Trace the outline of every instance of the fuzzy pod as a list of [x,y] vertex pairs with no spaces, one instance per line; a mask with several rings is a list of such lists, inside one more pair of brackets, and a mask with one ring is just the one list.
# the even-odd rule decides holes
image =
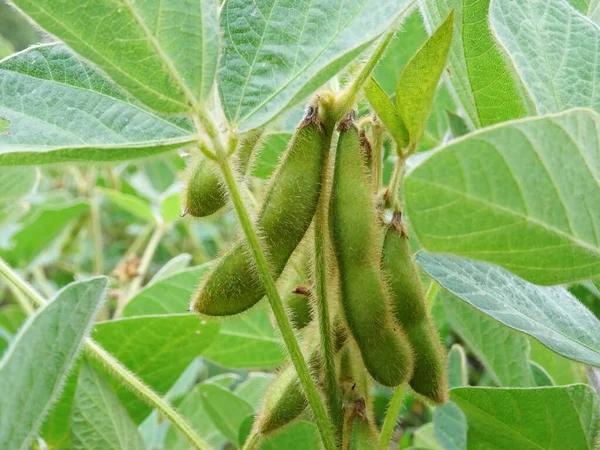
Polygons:
[[182,207],[184,215],[188,214],[194,217],[206,217],[215,213],[221,209],[227,202],[227,194],[222,183],[222,178],[216,165],[211,161],[204,157],[199,157],[193,159],[189,167],[187,180],[185,184],[184,192],[182,198]]
[[390,290],[394,315],[397,322],[404,330],[414,351],[415,357],[414,372],[409,385],[418,393],[438,404],[444,404],[448,397],[448,390],[445,355],[439,336],[432,319],[426,310],[425,296],[419,274],[413,260],[407,236],[401,224],[399,214],[395,214],[385,233],[382,255],[382,265]]
[[365,418],[358,416],[353,421],[350,440],[349,450],[378,450],[378,434],[372,422]]
[[[194,217],[207,217],[217,212],[227,204],[228,196],[223,184],[222,177],[216,164],[204,157],[193,158],[189,167],[187,180],[182,198],[182,207],[184,214],[188,214]],[[263,131],[257,131],[249,134],[242,139],[236,153],[236,170],[241,175],[245,175],[250,164],[254,150],[258,146]]]
[[[302,239],[310,225],[316,210],[321,188],[321,173],[325,160],[323,148],[324,137],[323,130],[316,106],[309,106],[306,114],[289,144],[268,188],[255,224],[260,231],[263,245],[275,279],[279,278],[289,258]],[[221,257],[192,298],[191,309],[202,314],[214,316],[234,315],[243,312],[257,303],[265,294],[264,287],[256,270],[249,250],[244,241],[240,241]]]
[[287,310],[291,322],[294,329],[300,330],[306,327],[312,320],[312,309],[310,303],[310,292],[307,287],[301,285],[296,287],[283,296],[282,300]]
[[380,270],[380,246],[375,224],[375,210],[370,181],[367,175],[363,153],[361,149],[358,132],[351,122],[345,121],[340,125],[330,206],[330,222],[332,241],[339,268],[340,292],[344,314],[350,331],[358,345],[365,367],[376,381],[387,386],[397,386],[410,378],[413,367],[412,351],[406,337],[398,325],[394,326],[389,305],[389,295]]

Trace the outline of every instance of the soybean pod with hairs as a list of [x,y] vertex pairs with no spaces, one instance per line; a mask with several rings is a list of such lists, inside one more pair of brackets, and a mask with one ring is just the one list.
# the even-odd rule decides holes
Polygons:
[[[324,132],[317,105],[310,105],[287,148],[271,180],[254,224],[262,235],[263,248],[267,255],[273,277],[277,279],[281,274],[292,253],[300,243],[311,223],[316,210],[321,188],[321,173],[325,160],[322,144],[324,137]],[[239,241],[220,258],[192,298],[191,309],[200,313],[213,316],[221,316],[239,314],[254,305],[266,294],[245,241]]]
[[445,358],[439,335],[432,320],[427,311],[424,292],[418,271],[412,257],[407,235],[401,223],[401,214],[397,211],[387,229],[385,235],[382,254],[382,266],[390,289],[395,320],[404,330],[414,351],[415,359],[414,372],[410,380],[410,385],[414,391],[422,395],[437,404],[444,404],[448,397],[448,390]]
[[412,351],[406,337],[398,325],[393,322],[389,304],[389,294],[380,269],[380,240],[375,221],[375,207],[358,131],[352,122],[356,114],[352,113],[339,125],[339,134],[330,204],[330,223],[332,242],[338,265],[340,292],[344,314],[350,331],[359,348],[365,366],[372,377],[378,382],[387,386],[396,386],[410,379],[413,368]]
[[[205,157],[194,156],[189,165],[187,177],[182,198],[182,209],[184,215],[188,214],[194,217],[206,217],[216,213],[227,204],[228,196],[222,181],[222,176],[216,164]],[[241,176],[246,175],[256,148],[261,145],[262,129],[250,133],[240,141],[236,154],[236,169]]]

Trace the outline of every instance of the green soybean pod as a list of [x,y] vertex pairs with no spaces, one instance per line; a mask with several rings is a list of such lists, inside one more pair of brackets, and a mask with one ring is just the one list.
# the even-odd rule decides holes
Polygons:
[[[222,177],[216,165],[205,157],[194,157],[189,167],[182,200],[182,207],[184,214],[188,214],[194,217],[207,217],[217,212],[227,204],[228,196],[222,181]],[[254,150],[259,144],[262,131],[254,131],[241,140],[237,153],[236,168],[241,175],[245,175],[249,166]]]
[[414,372],[410,381],[410,386],[418,393],[439,404],[444,404],[448,397],[448,390],[445,358],[439,335],[432,320],[427,311],[424,292],[417,268],[413,260],[407,236],[402,226],[400,214],[396,213],[386,231],[382,254],[382,265],[390,290],[394,315],[397,322],[404,329],[415,354],[415,363]]
[[378,436],[377,431],[371,421],[358,415],[353,421],[350,440],[349,450],[377,450]]
[[294,329],[300,330],[306,327],[312,320],[312,309],[310,303],[310,291],[305,285],[299,285],[289,291],[281,298],[287,310],[291,322]]
[[[324,134],[317,107],[311,105],[288,146],[279,165],[272,178],[256,221],[256,225],[262,236],[263,247],[267,255],[275,280],[280,276],[289,258],[302,239],[310,225],[316,210],[321,187],[321,172],[325,161],[323,149]],[[244,241],[240,241],[221,257],[192,298],[191,309],[200,313],[213,316],[231,315],[241,313],[254,305],[264,296],[265,292],[249,251]]]
[[387,386],[397,386],[410,378],[413,368],[412,352],[406,337],[398,326],[394,326],[389,308],[389,295],[380,270],[380,241],[375,224],[375,209],[371,185],[367,175],[363,153],[360,145],[358,132],[350,119],[340,124],[340,133],[337,146],[333,183],[330,204],[330,222],[332,241],[338,264],[342,307],[350,331],[358,345],[365,367],[376,381]]

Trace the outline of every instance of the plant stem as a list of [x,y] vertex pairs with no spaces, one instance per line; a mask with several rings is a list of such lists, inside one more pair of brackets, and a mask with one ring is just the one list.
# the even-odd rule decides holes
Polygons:
[[378,448],[381,450],[387,450],[397,421],[397,418],[403,403],[404,395],[405,391],[403,386],[398,386],[395,390],[387,410],[380,436]]
[[162,224],[158,224],[153,233],[143,254],[136,277],[130,282],[124,295],[119,298],[119,303],[114,314],[114,318],[118,318],[127,304],[135,294],[141,286],[144,279],[148,271],[157,248],[166,230],[166,226]]
[[39,287],[43,294],[47,297],[52,297],[54,293],[54,289],[48,280],[46,276],[42,267],[38,265],[38,266],[34,267],[31,272],[36,283]]
[[258,236],[254,228],[247,209],[244,203],[237,181],[225,152],[221,151],[218,155],[219,163],[235,209],[253,257],[268,299],[291,359],[299,378],[303,390],[314,415],[325,450],[336,450],[335,440],[325,407],[319,395],[290,324],[274,281],[270,271],[269,265],[260,244]]
[[433,310],[434,303],[440,288],[440,286],[436,281],[432,279],[428,287],[426,294],[426,306],[429,311]]
[[356,76],[354,78],[349,85],[346,86],[340,95],[336,100],[335,105],[334,117],[338,119],[351,109],[357,100],[364,84],[367,80],[378,63],[397,30],[401,20],[404,16],[406,12],[410,10],[416,1],[412,1],[399,13],[393,23],[380,39],[375,49]]
[[[85,350],[97,360],[114,376],[120,380],[143,400],[160,411],[171,420],[172,424],[180,430],[198,450],[210,450],[211,448],[193,429],[181,415],[164,399],[147,386],[132,373],[117,359],[90,338],[85,338]],[[34,289],[14,272],[12,268],[0,257],[0,274],[13,286],[19,290],[40,308],[48,302]]]
[[374,118],[372,122],[372,140],[371,144],[372,148],[372,156],[373,178],[374,192],[377,193],[381,187],[383,178],[383,142],[384,128],[382,123],[378,118]]
[[9,288],[11,292],[17,301],[19,305],[28,316],[34,312],[34,309],[31,304],[28,298],[23,294],[21,290],[17,288],[13,285],[10,285]]
[[341,430],[341,401],[336,371],[333,347],[333,337],[327,295],[327,246],[326,237],[328,212],[329,170],[330,149],[332,140],[334,125],[326,126],[322,151],[326,154],[324,158],[325,162],[321,177],[321,191],[314,221],[314,266],[316,290],[315,295],[318,317],[320,341],[323,360],[327,391],[328,404],[333,423],[339,434]]
[[104,266],[103,251],[102,234],[98,201],[97,196],[92,193],[91,198],[91,232],[93,244],[94,257],[93,262],[93,274],[100,275],[104,273]]
[[169,403],[141,381],[131,372],[117,359],[90,338],[86,343],[86,349],[89,354],[101,363],[106,370],[121,381],[147,403],[155,407],[170,420],[172,424],[178,428],[195,448],[202,450],[207,450],[211,448],[194,430],[184,417],[179,414]]
[[257,432],[253,431],[252,431],[250,435],[248,437],[241,450],[254,450],[257,445],[260,438],[260,436]]

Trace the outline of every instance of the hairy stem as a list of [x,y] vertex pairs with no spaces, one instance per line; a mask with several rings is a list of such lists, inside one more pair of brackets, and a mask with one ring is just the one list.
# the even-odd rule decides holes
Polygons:
[[269,266],[261,246],[257,233],[254,228],[230,163],[225,152],[221,151],[219,155],[219,163],[235,209],[252,255],[279,328],[293,364],[298,375],[303,390],[314,415],[325,450],[336,450],[335,440],[325,407],[321,399],[302,354],[270,271]]
[[431,311],[432,311],[435,301],[436,298],[440,288],[440,286],[436,281],[432,279],[428,287],[426,294],[426,306],[430,312]]
[[[193,429],[183,416],[178,413],[168,402],[141,381],[118,360],[90,338],[86,338],[84,342],[86,351],[114,376],[151,406],[157,409],[170,419],[172,424],[179,429],[196,449],[203,450],[210,450],[211,448]],[[13,269],[0,257],[0,274],[13,286],[20,291],[36,305],[40,307],[48,302],[25,281],[15,273]]]
[[252,431],[250,435],[248,437],[241,450],[255,450],[260,438],[259,434],[253,431]]
[[316,290],[315,295],[318,317],[321,348],[324,365],[328,403],[333,423],[339,433],[341,429],[340,419],[341,411],[341,401],[336,371],[333,347],[333,336],[327,294],[327,244],[326,240],[327,232],[328,204],[329,179],[329,157],[334,125],[326,126],[326,135],[323,145],[323,150],[325,154],[325,162],[321,177],[321,192],[314,221],[314,266]]
[[405,391],[403,386],[398,386],[395,390],[387,410],[380,436],[379,442],[378,446],[379,450],[387,450],[397,421],[398,415],[402,406]]

